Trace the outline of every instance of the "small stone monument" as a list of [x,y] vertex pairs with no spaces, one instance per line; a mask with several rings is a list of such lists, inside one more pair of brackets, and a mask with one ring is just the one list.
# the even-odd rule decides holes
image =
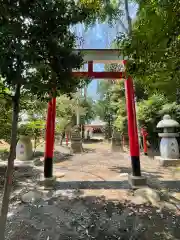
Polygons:
[[115,128],[114,127],[113,132],[111,144],[111,149],[114,153],[115,152],[123,151],[122,142],[122,137],[120,132]]
[[16,159],[22,161],[34,160],[33,159],[33,155],[32,144],[31,140],[29,136],[21,135],[20,134],[19,140],[16,147]]
[[32,177],[33,173],[33,168],[32,168],[34,163],[33,158],[33,154],[32,143],[30,137],[25,135],[20,135],[16,147],[16,158],[14,163],[14,167],[18,170],[14,173],[16,177],[24,176],[22,177]]
[[82,140],[80,131],[79,126],[74,126],[76,127],[73,127],[71,135],[71,151],[74,153],[81,153],[83,151],[82,144]]
[[175,132],[175,128],[180,127],[179,123],[176,121],[172,119],[170,115],[164,115],[163,119],[157,124],[157,128],[159,128],[163,129],[163,133],[158,133],[159,137],[161,137],[160,148],[160,157],[156,157],[156,159],[160,160],[161,165],[164,166],[172,166],[180,164],[179,153],[179,148],[178,143],[176,137],[180,136],[179,135],[179,134]]

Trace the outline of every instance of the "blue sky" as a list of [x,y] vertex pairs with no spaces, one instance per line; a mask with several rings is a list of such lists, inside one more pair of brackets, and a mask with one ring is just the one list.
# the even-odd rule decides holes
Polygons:
[[[83,25],[79,25],[77,26],[75,31],[77,35],[78,36],[83,38],[84,40],[80,47],[82,48],[89,49],[100,49],[111,48],[111,42],[115,39],[118,32],[122,30],[121,25],[117,23],[115,26],[111,27],[106,23],[102,23],[102,24],[97,23],[96,25],[86,31],[84,29]],[[97,85],[98,79],[96,79],[91,82],[88,87],[88,96],[90,96],[94,99],[98,99],[97,90]],[[137,6],[133,5],[129,6],[130,14],[133,19],[136,16]],[[98,66],[98,64],[94,66],[94,70],[97,71],[103,71],[103,66],[99,64]],[[126,25],[126,21],[124,21],[125,26]]]

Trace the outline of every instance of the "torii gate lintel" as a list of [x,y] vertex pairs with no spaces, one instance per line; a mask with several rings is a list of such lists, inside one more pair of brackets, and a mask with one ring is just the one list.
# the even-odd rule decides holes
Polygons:
[[[77,77],[87,77],[95,79],[122,79],[125,77],[124,60],[122,56],[120,56],[120,50],[116,49],[82,49],[78,50],[78,49],[73,52],[77,54],[79,53],[83,56],[84,62],[88,64],[88,71],[78,71],[73,72],[73,75]],[[93,66],[93,64],[97,64],[95,63],[112,64],[119,64],[122,66],[122,70],[117,72],[105,72],[107,71],[100,72],[94,71]]]

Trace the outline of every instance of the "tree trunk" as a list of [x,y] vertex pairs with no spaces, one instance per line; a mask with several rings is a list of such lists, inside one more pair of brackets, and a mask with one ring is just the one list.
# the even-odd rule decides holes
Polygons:
[[176,102],[179,106],[180,102],[180,90],[177,86],[176,93]]
[[36,151],[37,145],[37,135],[35,133],[34,140],[34,154],[33,152],[34,156]]
[[108,116],[108,140],[110,143],[111,139],[111,118],[110,120],[111,116],[109,114]]
[[61,147],[63,142],[63,141],[65,137],[65,131],[64,129],[61,136],[60,145]]
[[85,127],[83,123],[82,126],[82,130],[81,128],[82,132],[82,138],[84,141],[85,135]]
[[8,163],[5,178],[4,190],[3,195],[2,205],[1,209],[0,224],[0,239],[3,240],[5,239],[5,235],[6,223],[8,211],[10,196],[11,191],[13,174],[14,166],[14,161],[16,153],[17,134],[18,120],[19,110],[20,94],[20,90],[21,86],[22,85],[18,84],[16,86],[15,94],[12,101],[12,109],[13,107],[12,120],[11,139],[9,156],[8,159]]
[[125,12],[128,25],[128,32],[130,36],[132,33],[132,22],[129,12],[128,0],[126,0],[124,1],[125,5]]

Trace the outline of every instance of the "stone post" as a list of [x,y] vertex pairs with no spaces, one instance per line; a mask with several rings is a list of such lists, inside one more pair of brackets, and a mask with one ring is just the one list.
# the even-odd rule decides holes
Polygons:
[[120,132],[115,128],[114,127],[112,138],[111,145],[111,149],[114,153],[115,152],[123,151],[122,142],[122,137]]
[[22,161],[34,160],[33,159],[33,155],[32,144],[31,140],[29,136],[20,135],[20,137],[16,147],[16,159]]

